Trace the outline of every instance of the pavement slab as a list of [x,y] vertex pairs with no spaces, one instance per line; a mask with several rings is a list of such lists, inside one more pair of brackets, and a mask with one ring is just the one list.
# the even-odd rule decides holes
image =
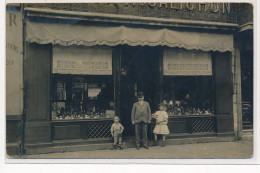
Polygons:
[[148,149],[140,148],[140,150],[133,148],[128,148],[121,150],[107,150],[85,151],[72,152],[58,153],[40,154],[32,155],[25,155],[21,158],[28,159],[74,159],[126,159],[124,158],[133,159],[142,159],[146,158],[153,159],[161,159],[165,158],[170,159],[198,159],[196,158],[205,159],[212,159],[210,158],[225,159],[249,158],[253,157],[253,140],[240,140],[242,141],[224,142],[198,143],[194,144],[176,145],[170,145],[163,147],[158,146],[152,147]]

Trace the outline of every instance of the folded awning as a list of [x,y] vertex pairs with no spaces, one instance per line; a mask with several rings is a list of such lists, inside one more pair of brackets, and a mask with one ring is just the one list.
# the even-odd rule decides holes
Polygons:
[[58,44],[64,46],[77,45],[92,46],[99,45],[114,46],[126,44],[132,46],[163,46],[183,48],[190,50],[217,51],[224,52],[228,51],[232,51],[233,47],[233,34],[228,34],[208,33],[196,32],[178,31],[167,29],[157,29],[137,28],[133,28],[122,26],[103,26],[75,25],[64,24],[42,23],[31,22],[27,21],[26,26],[26,41],[31,43],[34,42],[41,44],[46,44],[50,43],[54,45]]

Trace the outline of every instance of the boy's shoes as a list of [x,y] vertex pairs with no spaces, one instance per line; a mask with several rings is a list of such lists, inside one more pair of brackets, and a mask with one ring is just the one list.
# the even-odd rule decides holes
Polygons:
[[157,146],[158,145],[158,141],[153,141],[153,146]]
[[161,147],[165,147],[166,143],[165,141],[162,141],[162,143]]

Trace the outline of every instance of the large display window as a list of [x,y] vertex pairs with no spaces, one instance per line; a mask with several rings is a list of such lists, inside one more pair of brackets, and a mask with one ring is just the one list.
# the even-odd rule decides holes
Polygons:
[[52,93],[52,119],[56,120],[63,119],[77,119],[100,118],[110,118],[114,116],[115,103],[114,102],[114,88],[112,76],[89,76],[67,75],[63,75],[55,74],[51,77],[53,78]]
[[212,63],[211,55],[210,52],[197,51],[193,50],[173,49],[164,49],[163,65],[163,71],[164,75],[163,80],[163,92],[162,99],[168,112],[169,116],[182,115],[210,115],[214,114],[214,99],[215,101],[214,89]]
[[114,84],[112,74],[112,50],[108,48],[92,47],[94,48],[82,47],[71,47],[67,48],[63,47],[53,47],[53,58],[52,91],[52,120],[88,119],[95,118],[93,119],[104,118],[111,118],[115,115]]

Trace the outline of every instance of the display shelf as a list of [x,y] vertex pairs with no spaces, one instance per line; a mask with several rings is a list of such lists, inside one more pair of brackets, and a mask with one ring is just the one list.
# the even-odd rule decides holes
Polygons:
[[217,115],[211,114],[202,114],[200,115],[172,115],[168,117],[171,118],[196,118],[203,117],[201,118],[208,117],[214,117]]
[[91,118],[77,119],[79,118],[71,119],[54,119],[51,121],[56,123],[57,122],[78,122],[93,121],[102,121],[113,120],[113,117],[107,117],[109,118],[103,117],[101,118]]

